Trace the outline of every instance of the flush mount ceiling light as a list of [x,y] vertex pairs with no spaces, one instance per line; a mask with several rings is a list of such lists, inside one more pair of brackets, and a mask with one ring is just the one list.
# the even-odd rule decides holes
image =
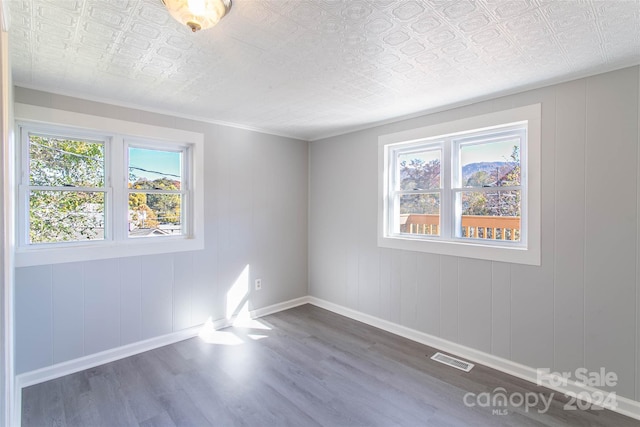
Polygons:
[[161,0],[172,16],[179,22],[188,26],[194,32],[203,29],[207,29],[214,26],[227,14],[231,7],[231,0]]

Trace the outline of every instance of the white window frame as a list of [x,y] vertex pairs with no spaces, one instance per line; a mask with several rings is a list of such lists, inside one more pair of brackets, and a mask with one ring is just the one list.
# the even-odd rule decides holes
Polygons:
[[[20,147],[16,152],[18,190],[16,207],[17,221],[16,267],[27,266],[176,252],[204,249],[204,184],[203,163],[204,135],[200,133],[150,125],[24,104],[16,103],[14,107],[17,127],[16,142]],[[25,130],[82,138],[105,141],[105,184],[107,195],[105,213],[105,240],[36,244],[28,244],[28,201],[27,194],[28,186],[23,185],[29,180],[26,148],[21,136]],[[183,218],[183,235],[177,235],[130,238],[128,234],[128,148],[129,144],[154,149],[180,151],[186,153],[183,157],[183,179],[186,184]]]
[[[124,200],[128,202],[130,193],[161,194],[180,194],[182,198],[181,223],[182,235],[191,235],[193,226],[190,213],[193,208],[192,203],[191,191],[190,190],[192,186],[190,173],[192,161],[191,153],[192,149],[189,145],[173,143],[164,143],[156,141],[151,141],[133,138],[124,138],[125,165],[130,165],[129,151],[129,147],[156,150],[176,152],[181,153],[181,169],[183,173],[181,177],[181,190],[155,190],[145,189],[137,190],[128,188],[128,178],[124,184]],[[136,239],[142,239],[150,237],[132,237],[128,236],[128,216],[119,219],[124,221],[125,227],[120,227],[124,234],[123,238]],[[170,238],[176,236],[155,236],[152,238]]]
[[[379,137],[378,202],[378,246],[382,247],[523,264],[540,265],[540,168],[541,110],[540,104],[531,105],[400,132]],[[459,156],[451,151],[460,149],[462,139],[472,134],[488,134],[514,130],[522,125],[526,125],[526,138],[520,149],[521,177],[521,239],[517,241],[507,241],[484,239],[473,239],[456,236],[455,217],[455,195],[461,191],[485,191],[484,189],[462,188],[458,181]],[[393,174],[396,168],[394,164],[397,154],[417,148],[431,146],[442,149],[441,172],[440,223],[440,236],[401,234],[393,218],[395,178]]]
[[[399,173],[396,160],[399,155],[411,153],[420,153],[428,151],[440,151],[440,164],[444,164],[445,154],[445,148],[442,139],[434,139],[436,140],[414,141],[403,144],[397,144],[388,147],[389,152],[388,156],[387,167],[389,174],[387,179],[389,191],[388,199],[389,201],[388,210],[395,211],[399,210],[399,200],[402,195],[439,194],[440,204],[441,208],[447,196],[445,189],[446,182],[445,175],[441,170],[439,188],[419,190],[399,190]],[[388,215],[388,234],[397,237],[401,236],[400,231],[400,225],[395,215]],[[442,233],[445,228],[445,221],[442,214],[440,215],[441,221],[440,228]]]
[[[113,192],[111,186],[110,166],[111,156],[111,141],[109,136],[93,132],[39,124],[30,124],[23,122],[17,122],[18,127],[19,149],[15,151],[20,153],[19,174],[17,179],[18,185],[18,211],[17,222],[18,226],[16,240],[19,248],[26,247],[43,247],[47,245],[57,245],[61,247],[71,247],[83,242],[72,241],[52,243],[29,243],[29,229],[28,225],[29,205],[29,194],[31,190],[67,191],[72,192],[103,192],[105,201],[104,218],[104,239],[97,239],[86,242],[106,241],[110,239],[113,229],[110,225],[110,209],[113,205]],[[104,187],[80,187],[76,188],[37,186],[31,185],[29,172],[29,152],[30,146],[29,133],[61,138],[72,139],[102,143],[104,148]]]

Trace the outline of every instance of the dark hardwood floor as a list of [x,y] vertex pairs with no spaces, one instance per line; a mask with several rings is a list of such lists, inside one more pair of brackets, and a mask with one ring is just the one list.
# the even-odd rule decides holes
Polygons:
[[[543,393],[549,397],[550,391],[477,364],[469,374],[428,359],[436,350],[310,305],[306,305],[259,319],[268,329],[235,327],[224,330],[220,337],[232,339],[230,345],[206,343],[198,337],[24,389],[22,415],[24,426],[304,426],[637,426],[640,422],[606,410],[572,411],[562,410],[567,400],[556,396],[547,413],[539,413],[543,404],[525,411],[525,406],[495,407],[467,406],[464,402],[464,394],[490,392],[502,386],[508,395],[515,393]],[[477,402],[468,396],[467,402]]]

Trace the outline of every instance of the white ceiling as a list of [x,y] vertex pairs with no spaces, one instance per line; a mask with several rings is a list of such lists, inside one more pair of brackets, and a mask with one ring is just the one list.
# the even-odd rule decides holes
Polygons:
[[171,18],[159,0],[8,0],[11,18],[10,47],[14,81],[16,85],[212,121],[226,123],[309,140],[345,132],[395,118],[486,98],[492,95],[537,86],[640,63],[640,0],[577,1],[435,0],[233,0],[232,11],[214,28],[194,34]]

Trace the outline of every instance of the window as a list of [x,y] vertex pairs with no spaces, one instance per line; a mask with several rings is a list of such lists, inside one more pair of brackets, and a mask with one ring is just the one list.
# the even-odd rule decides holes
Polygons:
[[186,167],[184,161],[188,157],[186,149],[178,149],[174,151],[155,149],[129,145],[128,150],[128,237],[133,238],[154,236],[181,235],[185,234],[183,215],[185,211],[184,204],[188,197],[188,181],[184,179],[183,171]]
[[[202,135],[189,132],[16,104],[16,116],[31,119],[18,121],[20,151],[17,252],[15,263],[19,266],[203,249],[202,156],[195,154],[202,150]],[[60,116],[60,124],[44,124],[40,117],[52,117],[51,110]],[[93,128],[79,128],[78,123],[97,126]]]
[[[439,236],[441,229],[440,214],[443,189],[441,176],[442,144],[414,144],[394,151],[392,171],[390,176],[394,178],[391,184],[393,202],[391,206],[392,212],[393,229],[395,233],[413,233],[434,236]],[[416,219],[412,223],[409,219]]]
[[105,218],[107,195],[105,163],[105,141],[43,133],[25,131],[25,148],[28,168],[28,182],[25,188],[26,203],[29,209],[27,243],[34,244],[65,242],[84,240],[103,240],[105,236]]
[[380,183],[379,246],[528,264],[539,264],[539,164],[540,106],[535,105],[380,137]]
[[521,175],[525,170],[520,159],[521,148],[526,148],[526,123],[514,125],[512,130],[501,128],[450,139],[453,145],[454,178],[452,192],[454,203],[454,236],[458,238],[471,239],[483,239],[495,241],[523,243],[523,231],[521,227],[522,208],[526,198],[521,198],[527,189],[521,185]]

